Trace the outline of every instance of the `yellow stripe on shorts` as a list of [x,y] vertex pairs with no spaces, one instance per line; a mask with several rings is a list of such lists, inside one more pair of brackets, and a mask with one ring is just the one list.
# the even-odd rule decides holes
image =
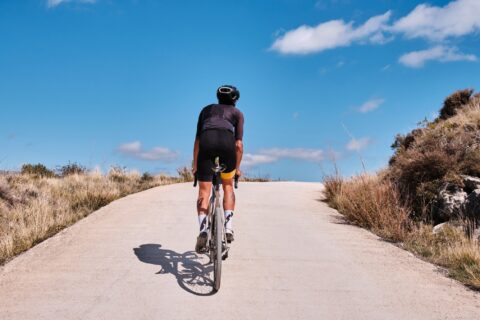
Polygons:
[[235,168],[234,170],[228,173],[222,172],[221,175],[221,179],[227,180],[231,179],[235,176],[236,172]]

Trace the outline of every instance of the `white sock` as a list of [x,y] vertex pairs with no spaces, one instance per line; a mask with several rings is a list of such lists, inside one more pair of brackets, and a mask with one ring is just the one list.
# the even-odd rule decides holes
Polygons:
[[198,215],[198,219],[200,228],[200,232],[206,232],[207,230],[207,216],[204,214],[202,213]]
[[233,219],[233,210],[226,210],[224,211],[225,219],[225,228],[229,231],[233,231],[232,221]]

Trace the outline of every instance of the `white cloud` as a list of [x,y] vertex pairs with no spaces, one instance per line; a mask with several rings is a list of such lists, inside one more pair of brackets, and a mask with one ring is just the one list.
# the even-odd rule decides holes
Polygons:
[[371,100],[370,100],[361,105],[358,109],[358,111],[362,113],[366,113],[374,110],[381,106],[385,101],[384,99],[373,99]]
[[[454,0],[443,6],[436,6],[425,3],[416,6],[412,11],[395,21],[390,22],[392,12],[388,11],[382,15],[374,16],[358,27],[354,26],[354,22],[346,22],[340,19],[323,22],[315,26],[304,25],[286,32],[282,35],[278,35],[270,49],[285,54],[310,54],[336,48],[349,46],[354,43],[360,43],[383,44],[393,40],[394,35],[401,34],[408,39],[421,38],[436,42],[437,46],[427,50],[410,52],[400,57],[400,62],[407,66],[417,68],[423,66],[426,61],[435,60],[443,62],[452,61],[475,61],[477,57],[471,54],[462,54],[457,48],[447,46],[449,39],[480,32],[480,0]],[[324,7],[325,1],[318,1],[317,6]]]
[[350,151],[359,151],[365,148],[372,143],[370,138],[362,138],[358,139],[352,138],[347,144],[346,148]]
[[250,154],[248,153],[243,155],[242,161],[242,165],[248,167],[250,167],[262,164],[272,163],[277,161],[278,159],[274,157],[266,155],[256,154]]
[[404,33],[407,38],[425,38],[434,41],[440,41],[450,37],[457,37],[466,35],[480,30],[480,0],[457,0],[449,3],[443,7],[433,6],[426,4],[420,4],[406,16],[396,21],[391,29],[395,32],[399,32]]
[[453,47],[448,47],[441,45],[439,45],[426,50],[414,51],[403,55],[399,58],[399,62],[406,66],[413,68],[419,68],[424,66],[426,62],[431,61],[438,61],[442,62],[455,61],[476,61],[477,57],[472,54],[464,54],[460,52],[457,48]]
[[86,3],[94,3],[97,1],[95,0],[47,0],[47,7],[52,8],[57,6],[63,3],[71,2]]
[[316,163],[324,160],[325,156],[324,151],[319,149],[295,148],[270,148],[261,150],[256,154],[245,154],[242,160],[242,165],[248,167],[252,167],[258,165],[276,162],[283,159],[290,159],[304,161],[314,162]]
[[354,42],[363,42],[368,41],[376,43],[381,42],[386,39],[382,34],[387,25],[391,15],[391,10],[383,14],[372,17],[362,25],[356,28],[353,26],[353,22],[346,23],[344,20],[333,20],[321,23],[314,27],[304,25],[289,31],[275,40],[271,49],[284,54],[306,54],[318,52],[339,47],[348,46]]
[[167,148],[159,147],[155,147],[150,150],[142,150],[141,142],[137,141],[126,143],[121,145],[116,149],[119,153],[133,157],[142,160],[154,161],[158,160],[171,161],[175,160],[178,156],[178,153],[171,150]]
[[260,154],[267,155],[278,159],[282,158],[286,158],[300,160],[310,161],[315,162],[321,162],[324,158],[324,154],[323,150],[317,149],[293,148],[272,148],[260,150]]

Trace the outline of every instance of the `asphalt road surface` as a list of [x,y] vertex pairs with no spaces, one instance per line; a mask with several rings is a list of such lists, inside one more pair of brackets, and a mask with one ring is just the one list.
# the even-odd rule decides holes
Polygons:
[[236,239],[223,266],[222,287],[218,293],[212,295],[211,268],[206,257],[193,252],[198,225],[195,213],[196,190],[189,184],[164,186],[126,197],[107,206],[11,261],[0,269],[0,319],[63,319],[274,319],[480,319],[480,295],[445,277],[439,269],[359,228],[345,224],[337,213],[321,201],[321,185],[312,183],[272,182],[268,183],[241,183],[237,193],[238,204],[234,219]]

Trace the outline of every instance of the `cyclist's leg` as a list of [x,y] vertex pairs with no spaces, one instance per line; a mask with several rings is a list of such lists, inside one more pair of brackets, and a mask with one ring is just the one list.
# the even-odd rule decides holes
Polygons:
[[199,234],[196,241],[195,250],[197,253],[201,253],[205,252],[207,242],[208,238],[207,229],[207,224],[208,204],[210,195],[210,191],[212,187],[212,182],[199,181],[199,193],[197,201],[197,209],[199,225]]
[[231,211],[235,210],[235,198],[233,182],[233,178],[227,179],[222,178],[222,185],[224,193],[223,204],[224,211],[225,210],[231,210]]
[[211,143],[209,142],[213,139],[210,136],[209,132],[203,132],[200,138],[200,146],[198,158],[197,163],[197,178],[199,182],[199,191],[197,201],[197,211],[198,215],[206,215],[207,213],[209,200],[212,187],[212,183],[213,175],[212,169],[214,166],[214,160],[212,156]]
[[199,236],[197,238],[195,249],[198,254],[205,251],[208,236],[207,233],[207,220],[209,200],[212,187],[212,181],[213,175],[211,169],[213,166],[213,162],[209,154],[209,150],[204,143],[202,147],[202,136],[197,165],[197,178],[199,182],[199,191],[197,201],[197,211],[200,230]]
[[221,173],[222,182],[224,193],[224,199],[223,204],[224,210],[234,210],[235,206],[235,199],[233,183],[233,179],[236,173],[236,151],[235,140],[233,135],[226,134],[223,140],[222,151],[220,155],[220,161],[226,166],[225,171]]
[[226,234],[227,242],[231,242],[234,241],[233,228],[233,217],[235,206],[235,196],[234,192],[233,179],[222,179],[222,184],[224,192],[224,197],[223,201],[225,220],[225,230]]
[[198,215],[204,214],[205,216],[208,212],[208,207],[210,195],[211,194],[212,184],[211,182],[199,181],[199,190],[197,202],[197,211]]
[[229,242],[233,241],[233,212],[235,208],[235,195],[234,190],[233,179],[236,173],[236,155],[235,142],[233,138],[229,142],[227,148],[225,148],[221,158],[226,167],[226,169],[221,175],[224,194],[223,204],[225,216],[225,227],[227,235],[227,241]]

